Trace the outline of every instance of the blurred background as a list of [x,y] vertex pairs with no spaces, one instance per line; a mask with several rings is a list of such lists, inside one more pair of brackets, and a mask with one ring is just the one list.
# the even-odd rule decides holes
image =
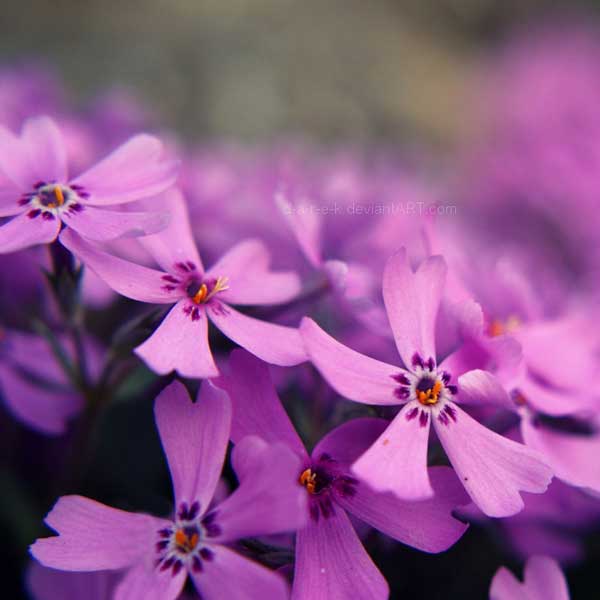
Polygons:
[[[402,147],[444,164],[488,127],[486,94],[474,93],[486,75],[487,65],[514,35],[526,41],[529,29],[537,30],[546,23],[582,23],[595,35],[600,1],[504,0],[302,0],[4,0],[0,13],[0,67],[35,63],[54,70],[77,105],[86,106],[109,88],[122,89],[123,97],[137,97],[159,129],[173,130],[185,140],[232,141],[256,144],[299,138],[324,144]],[[5,415],[1,424],[0,520],[3,536],[0,554],[5,599],[20,599],[24,548],[40,531],[39,520],[52,501],[53,454],[60,455],[65,440],[47,441],[16,427]],[[492,541],[493,532],[475,527],[458,545],[441,557],[430,557],[405,548],[373,544],[374,556],[398,598],[484,598],[496,567],[502,563],[519,569],[519,563]],[[152,423],[151,404],[143,399],[115,408],[104,423],[101,443],[82,492],[111,504],[113,490],[127,488],[131,505],[159,513],[165,510],[164,500],[148,497],[147,489],[169,490],[168,478]],[[597,598],[598,536],[584,542],[586,560],[572,565],[566,572],[575,598]],[[11,472],[37,474],[22,487],[15,486]],[[137,422],[136,445],[131,444],[130,422]],[[510,90],[510,77],[501,81],[500,92]],[[569,69],[568,59],[560,68]],[[413,581],[410,572],[420,573]]]
[[509,0],[328,0],[324,1],[262,0],[52,0],[5,0],[0,19],[0,51],[5,62],[39,57],[60,70],[73,94],[83,100],[113,84],[131,87],[161,115],[159,121],[190,137],[204,135],[257,141],[283,134],[298,134],[328,141],[337,140],[413,140],[448,146],[474,126],[473,113],[465,111],[467,85],[480,59],[516,27],[548,19],[555,13],[597,9],[598,1]]

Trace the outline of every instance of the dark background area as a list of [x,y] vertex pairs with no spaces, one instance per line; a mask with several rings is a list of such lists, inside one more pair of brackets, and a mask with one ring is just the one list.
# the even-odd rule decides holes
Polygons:
[[[4,0],[0,10],[0,62],[9,65],[24,59],[37,59],[56,69],[77,101],[84,103],[110,86],[130,87],[155,113],[157,122],[191,140],[233,139],[249,142],[266,142],[290,135],[330,142],[418,143],[447,154],[477,127],[477,115],[465,110],[469,86],[482,59],[515,27],[549,18],[558,11],[597,11],[600,2],[554,2],[547,0],[327,0],[323,1],[259,0]],[[40,521],[58,494],[70,489],[73,483],[61,481],[63,451],[72,438],[48,439],[30,432],[2,413],[0,417],[0,505],[2,598],[22,598],[22,574],[26,561],[25,547],[44,531]],[[126,402],[114,402],[101,424],[100,442],[92,454],[77,492],[119,507],[163,513],[169,509],[170,485],[152,418],[152,398],[163,383],[149,380],[149,387]],[[520,573],[521,567],[491,531],[475,527],[448,553],[432,557],[372,536],[366,542],[393,589],[392,598],[486,598],[493,572],[503,563]],[[600,538],[589,539],[588,561],[566,571],[573,598],[598,598]]]

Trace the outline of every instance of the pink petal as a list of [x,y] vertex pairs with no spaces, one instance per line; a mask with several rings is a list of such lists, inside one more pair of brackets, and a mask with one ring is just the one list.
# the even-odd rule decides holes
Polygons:
[[311,453],[312,457],[318,457],[322,454],[328,454],[337,461],[349,465],[357,460],[376,440],[386,429],[390,423],[384,419],[376,418],[357,418],[349,421],[335,428],[324,436],[316,445]]
[[219,372],[214,360],[209,346],[208,335],[208,323],[204,307],[200,307],[193,317],[189,314],[190,302],[186,299],[178,302],[168,313],[162,322],[151,336],[135,349],[135,353],[156,373],[164,375],[176,370],[182,377],[197,378],[205,378],[217,376]]
[[90,195],[89,203],[93,205],[107,205],[129,202],[157,195],[173,185],[177,176],[178,162],[163,158],[163,145],[157,138],[147,135],[137,135],[126,142],[94,166],[73,180],[72,183],[83,187]]
[[213,560],[203,562],[204,569],[202,573],[190,573],[197,589],[203,600],[254,600],[258,599],[271,600],[289,600],[289,588],[282,576],[257,563],[250,560],[223,546],[215,546]]
[[500,567],[492,580],[490,591],[490,600],[515,600],[519,599],[528,600],[532,600],[523,589],[522,585],[512,573],[506,567]]
[[535,380],[532,376],[526,376],[518,382],[518,389],[525,399],[527,404],[539,411],[547,415],[558,416],[571,415],[580,412],[589,412],[595,408],[594,403],[597,403],[597,399],[591,394],[551,387]]
[[508,439],[488,429],[476,421],[456,405],[449,403],[454,416],[445,420],[445,423],[434,417],[434,427],[451,463],[471,498],[484,513],[492,517],[506,517],[520,512],[524,505],[519,492],[541,493],[545,491],[552,477],[552,470],[544,462],[537,452],[523,445]]
[[26,144],[18,137],[2,125],[0,125],[0,170],[4,176],[12,182],[21,192],[30,191],[38,180],[34,172],[32,173]]
[[283,443],[268,444],[254,435],[242,439],[234,448],[232,460],[240,486],[222,503],[217,507],[219,523],[223,533],[214,541],[226,543],[242,538],[293,531],[304,525],[308,517],[306,490],[298,484],[298,478],[302,470],[301,458]]
[[192,402],[185,387],[180,382],[174,382],[161,392],[155,402],[155,417],[161,440],[168,461],[173,483],[176,507],[185,502],[190,506],[196,501],[200,502],[200,512],[206,511],[213,496],[221,473],[229,438],[231,421],[231,406],[227,395],[208,382],[203,382],[196,403]]
[[250,239],[241,242],[228,251],[218,262],[209,269],[207,276],[216,278],[220,276],[227,277],[229,289],[220,294],[220,298],[227,303],[247,305],[264,305],[283,303],[297,295],[300,289],[300,282],[298,276],[291,272],[273,272],[269,271],[270,255],[265,246],[260,240]]
[[22,192],[9,180],[4,178],[0,172],[0,217],[12,216],[23,212],[23,207],[18,203]]
[[469,371],[458,378],[458,393],[455,400],[461,403],[481,406],[486,405],[491,405],[505,408],[512,411],[516,406],[504,388],[495,376],[486,371],[476,369]]
[[278,398],[267,364],[261,361],[245,350],[235,349],[230,356],[231,374],[215,380],[215,384],[226,391],[231,400],[233,411],[231,438],[234,443],[238,443],[244,437],[250,435],[258,436],[268,443],[283,442],[300,456],[306,456],[304,446]]
[[168,223],[170,218],[167,213],[149,212],[135,212],[115,211],[99,209],[91,206],[85,206],[81,212],[67,212],[62,215],[63,221],[85,238],[97,241],[107,241],[125,237],[135,237],[155,233],[163,229]]
[[28,426],[47,434],[56,435],[64,433],[67,427],[68,421],[72,418],[82,409],[83,399],[74,393],[70,393],[44,388],[34,384],[18,374],[11,368],[0,365],[0,388],[7,407],[14,416]]
[[355,600],[387,600],[389,592],[387,583],[363,547],[344,510],[338,506],[333,515],[326,519],[320,519],[318,523],[310,519],[307,526],[298,532],[296,538],[296,559],[292,600],[342,600],[348,598]]
[[151,563],[147,564],[142,563],[129,570],[117,587],[114,593],[114,600],[132,600],[136,599],[151,600],[175,600],[179,598],[188,574],[184,568],[175,576],[169,571],[162,572]]
[[225,304],[220,304],[216,306],[210,304],[207,312],[212,322],[229,338],[259,358],[271,364],[282,366],[293,366],[305,361],[306,356],[300,335],[297,329],[283,326],[256,319],[242,314]]
[[60,234],[60,242],[75,255],[84,265],[93,271],[110,287],[118,293],[129,298],[143,302],[170,304],[177,301],[179,297],[171,291],[163,289],[165,285],[162,272],[144,267],[116,257],[95,248],[70,229],[66,229]]
[[378,492],[394,492],[402,500],[422,500],[432,497],[434,492],[431,486],[427,469],[427,450],[431,417],[428,410],[422,408],[417,402],[413,401],[404,406],[387,428],[364,454],[353,464],[352,469],[356,476]]
[[430,257],[421,264],[414,274],[408,262],[407,251],[403,249],[389,259],[384,270],[383,283],[383,297],[397,347],[405,366],[409,367],[414,353],[418,352],[426,361],[429,357],[436,358],[434,333],[436,319],[445,282],[447,268],[444,259],[439,256]]
[[58,235],[60,228],[60,221],[54,217],[52,220],[47,220],[39,216],[35,218],[28,217],[26,213],[19,215],[0,227],[0,254],[10,253],[24,249],[31,246],[53,242]]
[[490,600],[516,600],[520,599],[527,600],[569,600],[569,593],[566,580],[557,561],[545,556],[533,556],[527,562],[524,574],[524,580],[522,584],[506,567],[501,567],[493,578],[490,590]]
[[569,600],[569,593],[565,577],[558,563],[554,560],[545,556],[533,556],[527,562],[524,573],[525,585],[534,600]]
[[204,270],[191,229],[186,203],[179,189],[173,189],[163,195],[160,202],[165,210],[171,214],[170,224],[158,234],[146,236],[138,240],[143,247],[149,252],[160,267],[167,272],[172,272],[174,264],[192,262],[201,274]]
[[25,122],[22,132],[22,139],[27,149],[33,184],[37,181],[66,183],[68,178],[67,169],[67,158],[66,149],[62,135],[56,124],[51,118],[43,116],[29,119]]
[[394,395],[394,391],[399,385],[391,378],[403,371],[399,368],[365,356],[341,344],[322,330],[312,319],[304,318],[301,323],[300,330],[310,360],[332,387],[340,394],[352,400],[369,404],[398,404],[398,400]]
[[574,486],[588,488],[600,493],[600,465],[597,461],[589,458],[600,456],[600,435],[581,435],[556,431],[542,425],[536,426],[528,416],[521,420],[521,431],[525,444],[539,452],[553,469],[556,477]]
[[354,496],[338,499],[339,503],[349,512],[378,530],[403,543],[426,552],[436,553],[444,551],[457,542],[466,530],[468,526],[452,516],[452,512],[457,506],[469,503],[469,498],[452,470],[445,467],[434,467],[428,470],[435,497],[417,502],[407,502],[390,493],[378,493],[363,485],[358,485]]
[[59,499],[44,521],[59,534],[53,537],[38,539],[30,548],[31,553],[43,566],[70,571],[91,571],[109,569],[117,569],[127,567],[142,559],[152,549],[161,521],[148,515],[131,513],[109,507],[93,500],[79,496],[64,496]]

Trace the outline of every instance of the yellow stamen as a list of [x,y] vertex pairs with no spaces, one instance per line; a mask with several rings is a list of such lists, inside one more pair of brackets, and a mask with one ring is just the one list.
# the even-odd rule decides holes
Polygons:
[[60,186],[56,185],[53,191],[58,203],[58,207],[63,205],[65,201],[62,189]]
[[500,320],[496,319],[491,322],[488,327],[488,333],[491,337],[495,337],[515,331],[520,325],[520,319],[513,315],[507,318],[504,322]]
[[182,530],[180,529],[175,532],[175,541],[178,547],[188,552],[194,550],[198,543],[199,539],[198,533],[193,533],[190,537]]
[[438,402],[440,393],[442,390],[442,383],[438,380],[434,383],[433,387],[424,391],[421,390],[417,391],[417,398],[420,403],[424,405],[434,405]]
[[208,291],[206,284],[202,284],[199,289],[196,293],[193,298],[193,300],[196,304],[200,304],[202,303],[207,299]]
[[311,469],[309,468],[302,472],[299,479],[299,483],[305,487],[310,494],[314,494],[316,490],[316,473],[312,473]]
[[219,276],[216,281],[211,291],[209,293],[207,285],[203,283],[192,299],[196,304],[201,304],[207,302],[218,293],[225,290],[229,289],[228,282],[228,278]]

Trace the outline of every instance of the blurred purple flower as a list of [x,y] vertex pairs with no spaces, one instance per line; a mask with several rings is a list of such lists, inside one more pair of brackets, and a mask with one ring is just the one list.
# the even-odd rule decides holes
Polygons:
[[[493,432],[480,424],[458,406],[457,402],[474,405],[511,406],[511,400],[497,379],[489,372],[478,369],[468,371],[452,370],[454,352],[449,356],[436,354],[436,325],[446,277],[446,264],[441,256],[433,256],[422,263],[415,274],[410,267],[404,250],[388,260],[383,279],[383,297],[396,343],[404,368],[378,361],[351,350],[333,339],[309,319],[304,319],[301,330],[310,359],[333,387],[345,397],[363,403],[381,405],[403,404],[401,411],[373,445],[353,464],[353,472],[379,491],[391,491],[406,499],[423,499],[431,496],[433,492],[427,470],[427,450],[431,421],[450,461],[471,498],[486,514],[497,517],[515,514],[523,508],[520,491],[539,493],[544,492],[553,474],[537,452]],[[481,310],[472,303],[464,318],[469,327],[478,327]],[[456,324],[449,321],[437,327],[446,337]],[[453,376],[457,378],[457,384],[451,383]]]
[[569,600],[570,597],[566,580],[557,562],[547,556],[533,556],[527,562],[524,572],[524,582],[519,581],[506,567],[501,567],[496,573],[492,581],[490,591],[490,600],[514,600],[518,599],[529,600]]
[[134,264],[99,251],[70,231],[63,232],[61,240],[84,264],[94,271],[118,293],[138,301],[165,304],[175,304],[154,334],[136,349],[136,353],[157,373],[165,374],[175,370],[185,377],[211,377],[218,374],[208,342],[208,318],[228,337],[267,362],[284,366],[299,364],[307,358],[297,329],[270,323],[247,316],[233,309],[230,304],[253,305],[271,305],[286,302],[296,295],[300,287],[298,277],[292,272],[274,272],[269,269],[270,254],[259,240],[251,239],[240,242],[205,272],[191,233],[184,200],[179,193],[173,192],[168,201],[172,216],[170,226],[159,234],[145,237],[141,242],[164,271],[159,271]]
[[300,458],[297,472],[290,475],[292,481],[307,491],[309,520],[306,526],[298,531],[296,539],[296,564],[292,597],[296,600],[327,600],[331,598],[384,599],[388,594],[387,584],[363,547],[349,519],[350,514],[397,540],[421,550],[433,553],[442,552],[454,544],[465,531],[466,526],[452,517],[453,508],[469,501],[454,474],[446,466],[429,469],[436,497],[418,502],[406,502],[391,494],[375,492],[351,475],[350,466],[387,426],[385,420],[368,418],[352,420],[333,430],[320,441],[309,455],[279,401],[266,364],[242,350],[234,350],[230,356],[231,374],[222,377],[215,382],[229,393],[233,408],[232,435],[233,443],[255,435],[273,444],[283,443]]
[[73,179],[68,176],[67,156],[62,135],[55,123],[49,117],[36,117],[25,122],[20,136],[16,136],[7,129],[0,126],[0,216],[15,217],[0,228],[0,253],[8,253],[37,244],[53,242],[57,237],[62,225],[71,227],[87,238],[103,241],[130,235],[141,235],[158,231],[166,225],[168,214],[121,212],[98,207],[119,205],[156,195],[173,185],[176,178],[177,162],[163,158],[162,142],[152,136],[139,135],[132,138],[94,166]]
[[209,507],[221,475],[231,427],[231,405],[226,394],[205,381],[195,404],[181,383],[175,382],[161,393],[155,403],[155,417],[163,447],[168,460],[174,490],[176,513],[171,520],[118,510],[80,496],[61,497],[46,518],[46,523],[57,532],[58,536],[36,540],[30,552],[44,566],[69,571],[126,570],[125,574],[115,593],[115,600],[142,598],[146,600],[173,600],[178,597],[189,575],[204,600],[219,600],[224,597],[246,599],[259,597],[282,599],[287,597],[287,585],[280,576],[236,553],[226,546],[241,538],[271,534],[295,529],[305,522],[304,495],[291,477],[300,467],[299,459],[281,443],[269,445],[260,438],[249,436],[235,446],[232,461],[240,486],[217,507]]

